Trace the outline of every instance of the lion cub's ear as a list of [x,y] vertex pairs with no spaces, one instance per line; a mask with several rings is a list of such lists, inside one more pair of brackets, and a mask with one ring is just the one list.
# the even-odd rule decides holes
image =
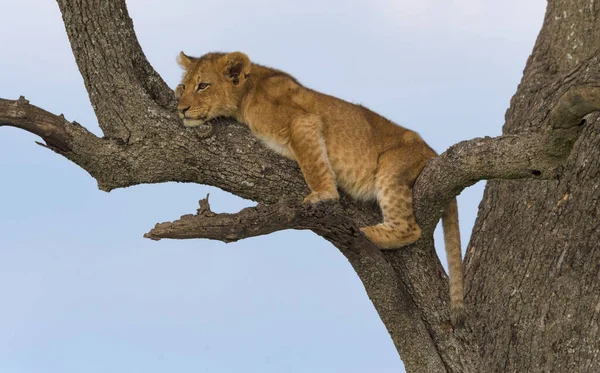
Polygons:
[[182,51],[181,51],[177,58],[177,63],[179,64],[182,69],[187,70],[190,66],[192,63],[192,59],[188,56]]
[[226,55],[221,58],[223,62],[224,71],[223,73],[232,81],[234,85],[243,84],[245,83],[247,77],[250,73],[251,67],[251,63],[247,55],[241,52],[233,52]]

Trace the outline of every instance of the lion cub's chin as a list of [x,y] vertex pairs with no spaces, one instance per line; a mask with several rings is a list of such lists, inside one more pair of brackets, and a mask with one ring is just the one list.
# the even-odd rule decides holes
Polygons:
[[183,122],[184,126],[187,127],[195,127],[203,125],[205,122],[204,120],[196,119],[184,119]]

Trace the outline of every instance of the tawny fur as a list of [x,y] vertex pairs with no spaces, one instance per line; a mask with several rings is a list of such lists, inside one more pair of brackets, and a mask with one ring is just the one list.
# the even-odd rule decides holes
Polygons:
[[[182,83],[176,88],[176,95],[179,99],[178,111],[186,126],[193,127],[219,116],[228,116],[248,125],[255,136],[268,147],[284,156],[297,161],[311,192],[303,201],[309,203],[339,199],[338,186],[358,200],[377,200],[383,215],[383,223],[361,229],[368,239],[382,249],[394,249],[414,243],[422,234],[414,216],[412,205],[412,186],[428,160],[437,155],[417,133],[397,125],[364,107],[306,88],[286,73],[252,63],[246,55],[240,52],[229,53],[210,53],[198,58],[188,57],[182,52],[177,60],[185,71]],[[444,235],[449,267],[452,323],[456,326],[462,325],[465,317],[463,301],[462,265],[456,200],[452,200],[443,215]]]

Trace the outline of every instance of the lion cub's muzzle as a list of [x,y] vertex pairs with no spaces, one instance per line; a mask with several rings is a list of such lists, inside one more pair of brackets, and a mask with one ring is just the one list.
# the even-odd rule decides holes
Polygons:
[[178,106],[177,111],[178,111],[178,115],[183,121],[185,127],[194,127],[199,126],[205,123],[207,119],[207,115],[194,115],[188,112],[192,106],[182,107]]

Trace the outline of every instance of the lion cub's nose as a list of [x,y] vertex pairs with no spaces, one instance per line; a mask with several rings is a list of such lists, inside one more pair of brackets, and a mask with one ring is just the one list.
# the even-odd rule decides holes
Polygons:
[[178,110],[180,114],[180,116],[185,117],[185,113],[190,109],[190,106],[186,106],[188,107],[182,107],[184,108],[178,107]]

